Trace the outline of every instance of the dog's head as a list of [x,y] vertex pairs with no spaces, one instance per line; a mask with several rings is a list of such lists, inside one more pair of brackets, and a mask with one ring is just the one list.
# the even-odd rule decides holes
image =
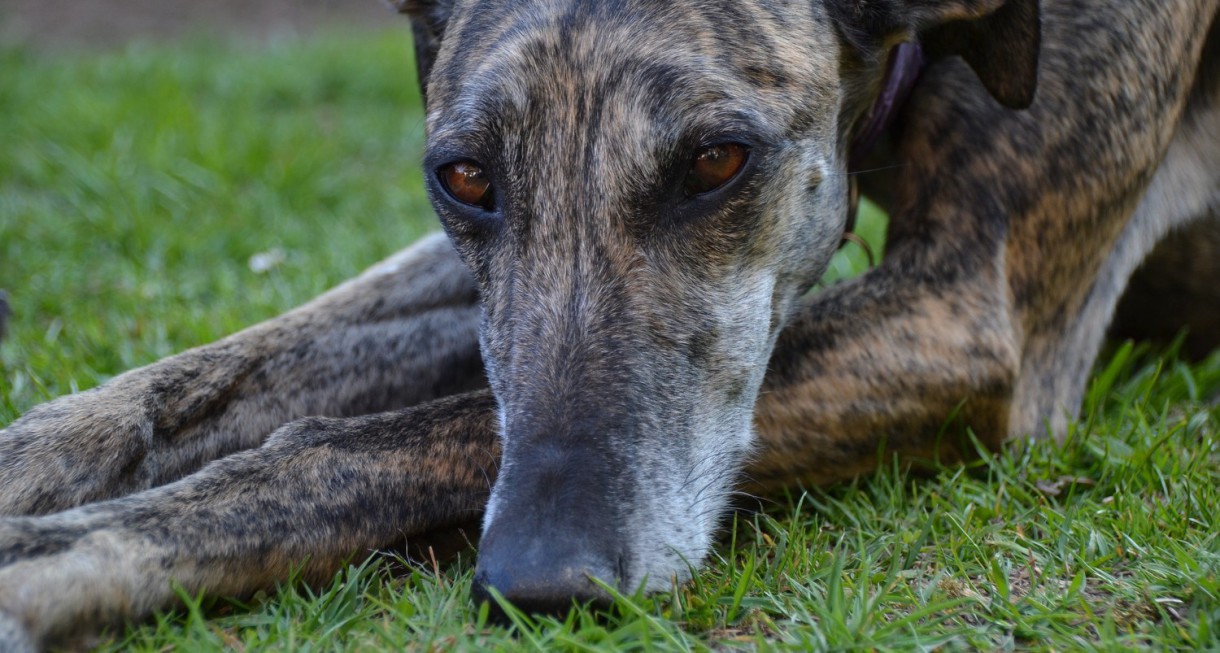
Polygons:
[[[588,575],[626,589],[667,587],[704,559],[751,440],[753,407],[775,339],[801,296],[819,278],[842,236],[848,201],[846,159],[851,130],[877,94],[887,50],[900,41],[930,36],[930,49],[964,54],[996,97],[1010,104],[1027,103],[1032,95],[1038,31],[1037,0],[460,0],[407,0],[399,6],[413,18],[421,79],[426,83],[428,143],[424,170],[434,207],[482,290],[482,351],[501,413],[503,460],[487,512],[476,579],[529,609],[549,609],[598,594]],[[1000,32],[1012,34],[995,57]]]

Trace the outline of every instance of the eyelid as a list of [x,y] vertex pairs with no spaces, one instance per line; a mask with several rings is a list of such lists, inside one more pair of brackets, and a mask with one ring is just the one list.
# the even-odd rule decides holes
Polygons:
[[422,162],[425,168],[434,170],[444,166],[463,161],[477,162],[482,161],[489,162],[494,160],[497,151],[494,144],[473,133],[450,133],[440,138],[434,137],[430,138],[426,146]]
[[684,130],[684,139],[689,146],[702,147],[732,142],[752,147],[765,143],[780,135],[774,134],[764,125],[735,112],[710,123],[697,123]]
[[753,140],[740,133],[732,131],[719,131],[712,135],[711,134],[695,140],[695,144],[696,149],[702,149],[719,145],[735,144],[749,147],[753,147]]

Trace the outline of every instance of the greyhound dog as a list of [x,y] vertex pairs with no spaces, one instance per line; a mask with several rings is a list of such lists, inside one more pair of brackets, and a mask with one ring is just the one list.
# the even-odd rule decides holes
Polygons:
[[[602,595],[590,577],[624,589],[668,587],[705,558],[734,487],[758,491],[851,478],[874,468],[882,452],[909,462],[962,460],[977,450],[966,429],[991,449],[1013,436],[1055,437],[1075,415],[1090,368],[1130,276],[1171,230],[1189,242],[1216,242],[1220,173],[1220,37],[1213,28],[1218,0],[403,0],[398,8],[410,16],[427,108],[425,178],[448,238],[429,237],[305,306],[217,342],[124,374],[95,389],[38,406],[0,432],[0,533],[0,648],[34,648],[175,604],[174,582],[190,593],[249,594],[302,568],[305,578],[327,578],[350,556],[484,514],[474,595],[496,590],[525,610],[551,611]],[[888,106],[898,117],[865,167],[885,168],[863,189],[890,209],[889,250],[880,264],[859,278],[810,293],[842,238],[850,212],[852,151]],[[1183,267],[1171,253],[1154,253],[1141,277],[1215,296],[1215,283],[1181,283],[1177,274],[1215,274],[1216,256]],[[1123,312],[1136,330],[1178,318],[1149,291]]]

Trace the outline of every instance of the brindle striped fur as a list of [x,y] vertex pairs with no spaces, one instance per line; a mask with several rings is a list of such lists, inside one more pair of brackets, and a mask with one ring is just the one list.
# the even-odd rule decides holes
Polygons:
[[[627,588],[666,586],[703,558],[734,483],[765,491],[798,483],[830,483],[869,471],[882,448],[911,460],[962,458],[966,426],[994,448],[1013,435],[1059,435],[1078,409],[1086,376],[1129,279],[1161,240],[1118,313],[1123,332],[1156,334],[1192,321],[1200,352],[1217,341],[1216,288],[1220,223],[1220,38],[1212,28],[1220,0],[673,0],[405,0],[427,86],[428,171],[455,159],[479,160],[497,184],[497,213],[471,214],[431,189],[450,239],[430,237],[304,307],[217,342],[124,374],[101,387],[39,406],[0,432],[0,524],[0,650],[36,649],[175,604],[171,580],[191,593],[248,594],[283,578],[304,560],[307,578],[326,578],[345,557],[478,517],[488,503],[477,580],[540,610],[594,594],[587,573]],[[807,296],[840,238],[846,216],[849,137],[879,89],[888,47],[919,38],[934,58],[903,112],[890,144],[863,182],[893,212],[885,261],[858,279]],[[672,192],[692,149],[721,138],[752,146],[746,171],[713,199],[689,202]]]

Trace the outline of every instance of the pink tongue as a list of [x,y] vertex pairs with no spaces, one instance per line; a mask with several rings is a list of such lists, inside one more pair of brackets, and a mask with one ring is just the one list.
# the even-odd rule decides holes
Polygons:
[[923,50],[917,42],[903,42],[894,47],[888,60],[882,89],[861,129],[855,135],[850,147],[849,171],[857,170],[882,134],[890,127],[898,111],[906,101],[924,66]]

